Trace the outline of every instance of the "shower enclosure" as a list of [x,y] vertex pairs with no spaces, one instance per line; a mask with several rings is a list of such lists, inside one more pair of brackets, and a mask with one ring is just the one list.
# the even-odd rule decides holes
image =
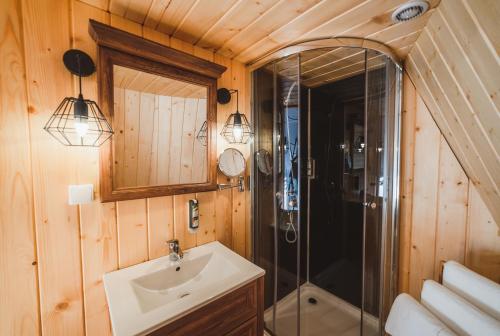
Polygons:
[[252,71],[254,139],[255,158],[252,172],[253,208],[254,262],[266,270],[265,283],[265,328],[275,336],[308,335],[382,335],[383,325],[395,292],[397,268],[396,231],[398,188],[401,69],[392,54],[361,47],[338,45],[338,41],[323,40],[313,43],[316,47],[297,45],[268,56]]

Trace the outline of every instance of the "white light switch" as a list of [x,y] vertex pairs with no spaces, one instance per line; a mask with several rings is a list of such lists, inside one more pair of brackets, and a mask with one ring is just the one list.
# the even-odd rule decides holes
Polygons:
[[83,184],[81,185],[68,185],[68,201],[69,205],[83,204],[93,202],[93,184]]

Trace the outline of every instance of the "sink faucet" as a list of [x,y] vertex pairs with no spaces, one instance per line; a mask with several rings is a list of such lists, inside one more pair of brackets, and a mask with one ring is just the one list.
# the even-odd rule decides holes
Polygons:
[[166,242],[168,244],[169,250],[169,259],[172,261],[180,261],[183,257],[183,253],[180,247],[180,245],[178,239],[173,239]]

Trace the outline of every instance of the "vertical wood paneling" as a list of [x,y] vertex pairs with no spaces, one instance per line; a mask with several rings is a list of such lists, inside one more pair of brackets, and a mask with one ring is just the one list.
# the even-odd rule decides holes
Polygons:
[[42,333],[46,335],[84,335],[80,238],[77,206],[68,206],[67,201],[67,186],[78,181],[77,176],[80,168],[77,163],[79,151],[62,146],[43,130],[44,125],[62,98],[73,94],[72,77],[61,62],[62,55],[71,46],[70,1],[48,0],[23,0],[22,4],[23,12],[23,25],[28,91],[28,96],[32,162],[35,218],[39,273],[40,304]]
[[415,88],[407,75],[403,75],[403,92],[404,92],[401,122],[403,126],[401,130],[401,146],[404,150],[401,151],[401,177],[400,200],[400,212],[399,231],[400,243],[399,264],[399,290],[403,292],[408,292],[410,268],[409,270],[411,238],[412,208],[413,198],[413,187],[414,157],[416,104],[417,94]]
[[[225,190],[221,190],[216,193],[216,239],[226,246],[232,248],[233,244],[232,237],[232,205],[231,190],[227,189]],[[219,173],[218,177],[219,183],[221,180],[221,173]]]
[[[246,194],[249,191],[243,192],[239,192],[237,188],[232,188],[232,203],[233,207],[232,224],[232,242],[233,250],[242,256],[246,256],[246,237],[247,233],[246,222],[247,217],[246,214],[247,209]],[[251,117],[250,112],[245,104],[245,95],[241,93],[248,91],[246,91],[246,68],[241,63],[235,62],[231,63],[232,88],[237,89],[241,94],[238,107],[234,96],[230,103],[232,108],[231,112],[232,114],[237,108],[249,118]],[[246,166],[249,167],[250,163],[250,148],[245,145],[235,145],[236,148],[241,151],[246,160]]]
[[174,184],[180,184],[181,162],[180,160],[182,151],[182,141],[175,141],[175,139],[182,139],[185,105],[185,99],[177,97],[172,97],[171,104],[171,125],[178,125],[174,128],[170,128],[170,134],[169,161],[168,159],[169,164],[168,173],[169,171],[168,179],[169,183]]
[[[125,177],[124,165],[125,145],[124,136],[117,136],[113,138],[114,144],[113,150],[114,164],[114,187],[122,186],[126,185]],[[113,118],[112,125],[114,132],[121,135],[125,134],[125,89],[116,87],[114,89],[114,100],[113,104],[115,113],[115,117]]]
[[13,0],[0,2],[0,144],[0,224],[0,335],[35,335],[40,333],[38,304],[36,254],[34,227],[32,177],[30,155],[30,137],[28,124],[27,103],[21,19],[21,2]]
[[174,138],[174,142],[178,142],[180,138],[181,147],[180,164],[180,173],[179,181],[181,184],[190,182],[191,180],[193,165],[193,153],[195,137],[195,129],[198,106],[198,99],[186,98],[184,104],[185,106],[183,114],[182,132],[182,136],[179,138]]
[[416,127],[415,142],[414,165],[414,177],[415,181],[426,181],[426,183],[414,183],[413,190],[413,203],[412,214],[411,251],[410,268],[413,274],[409,282],[409,292],[416,297],[420,290],[424,280],[434,278],[434,268],[435,248],[434,243],[436,227],[437,211],[436,207],[438,196],[438,177],[439,165],[440,133],[424,104],[420,97],[417,97],[416,106]]
[[86,335],[111,335],[111,326],[106,298],[103,285],[102,274],[118,269],[117,235],[116,218],[116,207],[115,203],[108,203],[102,204],[96,202],[82,205],[80,211],[81,239],[83,283],[85,323]]
[[182,249],[187,249],[196,246],[196,233],[191,233],[188,229],[188,200],[196,198],[196,194],[184,194],[182,195],[177,195],[173,196],[174,200],[174,237],[179,240]]
[[149,179],[148,184],[158,183],[158,172],[164,169],[159,169],[158,162],[158,158],[159,152],[164,152],[159,150],[160,147],[158,147],[160,134],[159,127],[160,129],[159,120],[159,96],[154,96],[154,104],[152,114],[153,114],[152,123],[151,146],[150,151],[151,149],[151,160],[149,172]]
[[[400,241],[399,292],[407,292],[419,299],[422,281],[426,279],[440,280],[442,273],[442,266],[445,261],[452,260],[462,263],[483,275],[498,282],[500,270],[500,237],[497,233],[495,223],[473,184],[458,161],[444,137],[439,131],[422,99],[405,73],[404,84],[404,108],[402,122],[402,155]],[[413,201],[412,209],[408,209],[408,201]]]
[[196,235],[196,244],[201,245],[215,240],[216,228],[216,192],[197,193],[196,196],[200,205],[199,210],[200,226]]
[[500,234],[498,227],[481,198],[475,186],[471,185],[469,189],[469,205],[468,228],[466,260],[466,265],[475,271],[499,283],[500,283]]
[[[216,239],[228,247],[232,248],[233,244],[232,235],[232,222],[233,224],[232,215],[232,191],[231,189],[217,191],[216,202]],[[232,71],[231,60],[217,54],[214,57],[214,62],[226,66],[227,69],[218,80],[217,84],[219,88],[232,88]],[[229,104],[222,105],[218,103],[217,108],[217,133],[219,135],[229,115],[232,113]],[[223,152],[227,145],[224,139],[220,136],[218,136],[217,143],[217,155]],[[219,183],[229,183],[228,179],[223,174],[218,171],[217,178]]]
[[439,181],[438,208],[437,225],[435,242],[436,248],[434,276],[438,277],[442,270],[442,264],[448,260],[454,260],[460,263],[464,264],[465,250],[467,213],[468,191],[468,179],[458,162],[445,139],[441,135],[440,144]]
[[[167,148],[171,149],[172,130],[169,126],[172,122],[172,97],[160,96],[158,101],[159,107],[159,114],[158,119],[159,125],[158,148]],[[157,179],[158,183],[168,183],[169,179],[170,169],[170,156],[171,150],[169,150],[168,153],[165,151],[158,151],[158,167],[162,167],[162,169],[158,169],[157,174]]]
[[142,199],[137,200],[123,201],[117,202],[117,211],[118,255],[118,263],[120,268],[127,267],[148,260],[147,227],[146,200]]
[[124,119],[124,128],[125,130],[123,136],[124,147],[123,164],[123,177],[124,185],[118,187],[133,187],[137,186],[138,159],[139,147],[139,127],[137,127],[140,122],[140,104],[141,100],[139,91],[125,89],[124,94],[125,94]]
[[196,116],[196,123],[194,129],[193,147],[192,162],[191,177],[191,181],[207,181],[207,151],[208,149],[206,145],[202,144],[202,142],[196,138],[206,120],[207,120],[206,114],[207,108],[207,99],[198,99],[197,109]]
[[[207,165],[207,147],[195,138],[206,119],[206,99],[162,96],[128,89],[115,88],[115,113],[114,123],[117,133],[114,137],[115,168],[115,187],[119,188],[141,186],[186,183],[200,183],[206,181]],[[125,93],[125,108],[122,109],[123,97]],[[173,112],[171,105],[172,100],[174,104]],[[126,127],[119,127],[124,123]]]
[[[81,245],[84,312],[85,331],[86,335],[111,335],[111,326],[101,274],[118,269],[116,218],[116,207],[115,203],[102,204],[95,202],[80,206],[80,233]],[[97,55],[97,47],[88,37],[88,20],[92,18],[100,22],[109,23],[109,14],[94,7],[87,6],[77,1],[72,1],[72,18],[74,47],[85,51],[95,60]],[[82,149],[78,155],[78,164],[83,168],[79,173],[79,183],[92,183],[97,186],[99,182],[98,164],[99,160],[99,152],[95,150],[88,150]],[[94,77],[87,77],[82,79],[82,88],[86,98],[97,100],[97,84]],[[119,107],[123,108],[124,98],[122,90],[115,101]],[[120,161],[123,156],[123,142],[121,148],[119,145]],[[123,122],[120,127],[123,131]],[[98,198],[98,187],[96,194]]]
[[[152,159],[153,138],[155,121],[155,95],[143,92],[140,94],[140,107],[139,114],[140,112],[138,143],[138,156],[137,185],[142,186],[149,185],[151,180],[151,168],[153,160]],[[157,180],[153,180],[155,184]]]
[[148,214],[148,253],[149,259],[157,258],[168,254],[168,247],[166,242],[174,237],[173,224],[174,220],[173,201],[173,196],[166,196],[164,197],[151,198],[147,200]]

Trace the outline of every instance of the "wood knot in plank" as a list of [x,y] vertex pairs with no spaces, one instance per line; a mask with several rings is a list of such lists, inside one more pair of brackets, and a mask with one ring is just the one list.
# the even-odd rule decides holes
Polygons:
[[61,302],[57,304],[55,308],[56,311],[63,311],[67,309],[68,309],[69,305],[69,303],[67,302]]

